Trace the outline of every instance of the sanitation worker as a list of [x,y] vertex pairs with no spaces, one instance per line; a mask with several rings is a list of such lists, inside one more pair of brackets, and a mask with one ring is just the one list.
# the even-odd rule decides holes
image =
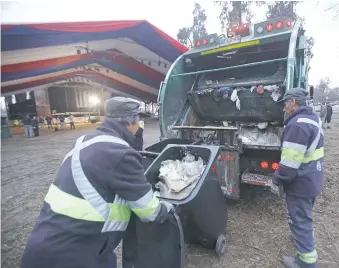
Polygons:
[[120,242],[128,225],[132,212],[143,221],[164,222],[172,206],[169,202],[159,201],[153,193],[151,186],[146,180],[141,162],[143,157],[130,146],[134,143],[134,136],[138,128],[139,116],[139,103],[127,98],[117,97],[106,100],[104,106],[105,118],[101,125],[93,132],[78,138],[73,149],[68,152],[64,159],[53,183],[50,187],[44,201],[43,207],[28,240],[22,259],[21,268],[116,268],[116,258],[113,252]]
[[298,88],[292,88],[284,96],[282,100],[284,103],[284,111],[288,116],[284,123],[285,127],[283,132],[282,141],[282,149],[280,167],[275,173],[273,183],[276,185],[282,185],[286,196],[286,200],[290,230],[294,239],[297,252],[295,256],[283,256],[283,262],[287,268],[310,268],[317,267],[317,261],[318,257],[314,242],[313,224],[312,211],[316,197],[322,192],[324,181],[323,159],[324,161],[324,138],[321,119],[313,112],[311,107],[306,106],[306,99],[307,93],[304,89]]
[[142,151],[143,149],[143,139],[144,125],[144,121],[140,121],[139,123],[139,127],[137,131],[136,130],[135,139],[135,144],[134,148],[138,151]]
[[325,122],[327,123],[327,128],[330,128],[331,119],[333,114],[333,109],[332,107],[328,102],[326,107],[327,109],[326,118]]

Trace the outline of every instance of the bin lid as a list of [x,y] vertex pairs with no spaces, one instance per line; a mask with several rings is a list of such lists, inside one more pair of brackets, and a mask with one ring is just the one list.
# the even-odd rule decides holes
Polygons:
[[142,222],[134,216],[129,227],[123,241],[123,268],[183,268],[185,255],[184,252],[184,241],[183,232],[180,220],[177,214],[173,212],[164,223],[146,223]]

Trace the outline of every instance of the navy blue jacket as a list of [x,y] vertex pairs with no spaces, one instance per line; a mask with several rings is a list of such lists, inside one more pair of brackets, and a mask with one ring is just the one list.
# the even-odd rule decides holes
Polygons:
[[287,195],[298,196],[308,198],[313,198],[319,195],[323,188],[324,182],[324,168],[323,164],[324,158],[324,137],[320,119],[313,111],[311,107],[301,106],[283,122],[285,126],[282,137],[282,151],[280,164],[280,168],[275,172],[274,181],[276,185],[282,184]]
[[[22,260],[21,268],[102,268],[109,259],[113,251],[118,245],[123,237],[124,231],[101,232],[103,224],[99,222],[90,222],[55,213],[46,198],[43,207],[30,236]],[[125,200],[136,201],[151,190],[151,186],[145,179],[141,155],[132,148],[113,143],[96,143],[81,151],[80,159],[83,171],[91,184],[106,202],[113,202],[117,195]],[[112,120],[105,120],[95,131],[85,136],[84,142],[101,135],[108,135],[120,138],[133,145],[134,137],[124,126]],[[71,156],[62,163],[53,183],[59,189],[77,198],[82,198],[75,184],[71,168]],[[163,222],[167,216],[167,209],[162,203],[156,221]]]
[[25,116],[23,120],[22,121],[25,126],[27,125],[31,125],[32,120],[29,116]]

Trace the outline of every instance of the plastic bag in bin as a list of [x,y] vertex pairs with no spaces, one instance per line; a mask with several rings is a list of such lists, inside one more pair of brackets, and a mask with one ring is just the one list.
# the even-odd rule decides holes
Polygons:
[[[200,156],[196,162],[194,156],[188,153],[182,160],[166,160],[161,163],[159,178],[162,180],[159,184],[160,191],[166,186],[170,191],[178,193],[190,185],[198,180],[204,170],[204,165],[203,161]],[[166,185],[160,185],[162,182]]]

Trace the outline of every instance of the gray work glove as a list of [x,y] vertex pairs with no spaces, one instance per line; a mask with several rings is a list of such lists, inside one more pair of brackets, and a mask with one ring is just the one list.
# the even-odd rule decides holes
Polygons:
[[272,193],[276,194],[277,195],[281,198],[283,197],[284,193],[283,194],[283,189],[282,185],[278,185],[274,184],[272,180],[269,180],[267,185],[270,187]]

